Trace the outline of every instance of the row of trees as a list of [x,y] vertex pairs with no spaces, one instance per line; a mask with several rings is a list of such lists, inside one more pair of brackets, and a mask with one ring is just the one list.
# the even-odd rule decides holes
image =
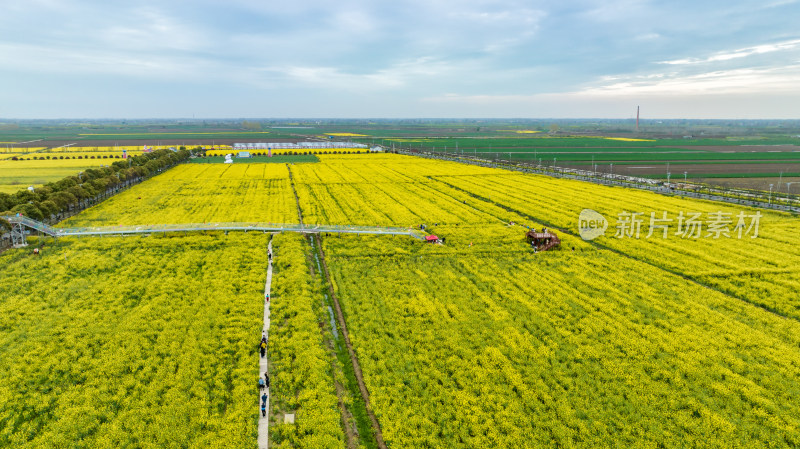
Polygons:
[[116,161],[109,167],[104,167],[88,169],[77,175],[68,177],[33,190],[25,189],[12,194],[0,193],[0,215],[14,215],[18,213],[30,218],[42,221],[56,221],[75,210],[79,210],[109,196],[119,190],[187,159],[191,154],[189,150],[182,149],[176,152],[165,149],[130,157],[126,160]]

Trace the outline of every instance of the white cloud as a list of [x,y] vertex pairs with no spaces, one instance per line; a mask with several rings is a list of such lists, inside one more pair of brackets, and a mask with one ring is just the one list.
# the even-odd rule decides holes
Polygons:
[[800,65],[793,65],[785,67],[748,68],[714,71],[688,75],[673,73],[664,73],[614,80],[615,82],[591,87],[575,92],[574,95],[591,96],[638,95],[655,95],[659,96],[693,94],[740,94],[788,92],[797,92],[797,81],[800,77]]
[[650,33],[641,34],[636,36],[634,39],[637,41],[651,41],[659,39],[662,37],[659,33],[650,32]]
[[134,78],[165,79],[194,78],[198,72],[210,69],[208,61],[183,57],[128,53],[105,49],[76,48],[68,46],[57,48],[39,45],[17,44],[0,44],[0,59],[14,61],[16,69],[34,73],[74,74],[118,75]]
[[451,12],[450,17],[457,19],[463,19],[474,23],[507,27],[514,24],[531,25],[537,25],[541,19],[547,15],[544,11],[527,8],[504,10],[483,10],[463,11]]
[[595,4],[589,7],[583,14],[583,16],[593,21],[602,22],[626,22],[633,16],[637,16],[650,7],[649,0],[616,0],[612,1],[604,0],[589,2]]
[[492,106],[497,107],[505,104],[518,103],[533,102],[542,98],[542,94],[527,95],[523,94],[513,95],[490,95],[486,94],[472,95],[466,95],[451,93],[445,93],[447,94],[422,98],[421,101],[425,103],[469,104],[474,105]]
[[697,64],[715,62],[725,61],[742,58],[750,56],[794,49],[800,47],[800,39],[796,39],[770,44],[766,44],[738,49],[725,52],[720,52],[705,58],[688,58],[663,61],[659,62],[660,64],[675,65]]
[[125,20],[111,25],[99,27],[94,35],[105,46],[128,50],[165,50],[195,51],[210,47],[210,43],[203,33],[156,8],[148,7],[135,8],[127,12]]
[[800,92],[762,93],[755,94],[747,93],[698,95],[690,93],[676,93],[669,95],[651,95],[629,91],[615,95],[590,95],[585,92],[553,93],[526,95],[467,95],[449,94],[424,98],[419,102],[425,109],[432,112],[428,116],[450,117],[447,111],[459,110],[459,117],[513,118],[518,117],[543,118],[635,118],[637,105],[642,105],[643,117],[651,119],[660,118],[682,118],[689,119],[724,118],[753,119],[766,118],[793,119],[797,117],[795,105],[800,101]]
[[[68,82],[105,98],[118,98],[118,83],[130,81],[156,100],[174,104],[173,91],[193,92],[185,98],[202,104],[206,98],[225,98],[226,93],[248,91],[248,99],[263,95],[278,110],[290,106],[298,110],[297,99],[323,98],[339,107],[362,94],[363,103],[376,105],[371,115],[386,115],[380,109],[399,100],[419,106],[415,116],[439,111],[439,115],[552,116],[548,111],[568,112],[558,101],[612,103],[614,98],[697,95],[792,92],[792,81],[799,79],[800,39],[791,13],[797,0],[744,0],[726,6],[693,1],[657,2],[650,0],[569,0],[562,2],[535,0],[399,0],[392,2],[304,0],[286,3],[244,0],[184,2],[73,0],[11,1],[0,14],[0,59],[9,62],[0,69],[0,84],[13,85],[24,77],[30,80],[25,94],[42,104],[57,102],[58,86]],[[9,107],[22,110],[30,104],[19,102]],[[568,92],[547,97],[546,92]]]
[[422,57],[411,60],[402,60],[387,67],[367,72],[359,73],[349,72],[333,66],[304,66],[292,65],[268,66],[252,69],[251,74],[245,78],[255,85],[270,86],[287,82],[294,86],[341,90],[360,93],[376,90],[400,88],[421,79],[441,76],[453,70],[453,66],[444,61],[437,60],[431,57]]
[[763,8],[774,8],[781,7],[789,5],[797,4],[799,0],[779,0],[764,4]]

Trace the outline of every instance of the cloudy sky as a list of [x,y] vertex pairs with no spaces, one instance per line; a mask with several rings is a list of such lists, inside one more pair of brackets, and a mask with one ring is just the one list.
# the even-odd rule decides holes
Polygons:
[[0,118],[285,117],[437,117],[626,118],[635,116],[637,104],[648,118],[800,118],[800,0],[540,0],[404,0],[378,1],[266,0],[188,1],[0,0]]

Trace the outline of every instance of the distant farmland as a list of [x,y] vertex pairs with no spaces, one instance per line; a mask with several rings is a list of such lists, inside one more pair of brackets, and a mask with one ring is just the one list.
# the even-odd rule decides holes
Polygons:
[[[264,121],[260,123],[244,121],[241,127],[234,124],[179,123],[175,124],[114,124],[8,129],[0,130],[0,153],[14,155],[71,145],[71,150],[81,149],[152,146],[160,147],[228,145],[243,142],[352,141],[369,145],[478,156],[483,158],[508,160],[593,170],[604,173],[663,178],[670,172],[673,179],[684,177],[707,182],[767,189],[771,179],[800,175],[800,138],[792,134],[780,135],[773,130],[753,131],[751,135],[725,136],[725,127],[709,126],[717,135],[686,138],[657,132],[658,127],[647,133],[617,133],[582,129],[580,125],[571,126],[569,130],[550,133],[549,126],[494,123],[477,123],[473,126],[462,123],[414,123],[378,121],[362,123],[358,121],[327,123],[319,121]],[[13,180],[21,185],[46,180],[41,175]]]

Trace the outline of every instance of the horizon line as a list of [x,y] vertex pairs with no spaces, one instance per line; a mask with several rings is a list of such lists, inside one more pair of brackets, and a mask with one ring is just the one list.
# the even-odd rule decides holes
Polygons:
[[[636,122],[636,116],[622,118],[618,117],[500,117],[397,117],[264,117],[216,117],[210,116],[208,117],[106,117],[71,117],[31,118],[0,118],[0,124],[10,121],[20,121],[71,120],[75,121],[82,120],[88,121],[97,120],[116,120],[120,121],[131,120],[199,121],[214,120],[271,120],[275,121],[302,120],[312,121],[317,120],[379,120],[384,121],[413,120],[445,121],[449,120],[460,121],[468,120],[481,121],[522,120],[532,121],[551,120],[559,120],[563,121],[574,120],[586,121],[591,120],[597,121],[608,120],[630,120]],[[794,118],[765,117],[759,118],[737,118],[733,117],[723,118],[670,117],[669,117],[651,117],[638,119],[642,121],[673,120],[720,121],[761,121],[765,120],[784,121],[800,121],[800,117]]]

